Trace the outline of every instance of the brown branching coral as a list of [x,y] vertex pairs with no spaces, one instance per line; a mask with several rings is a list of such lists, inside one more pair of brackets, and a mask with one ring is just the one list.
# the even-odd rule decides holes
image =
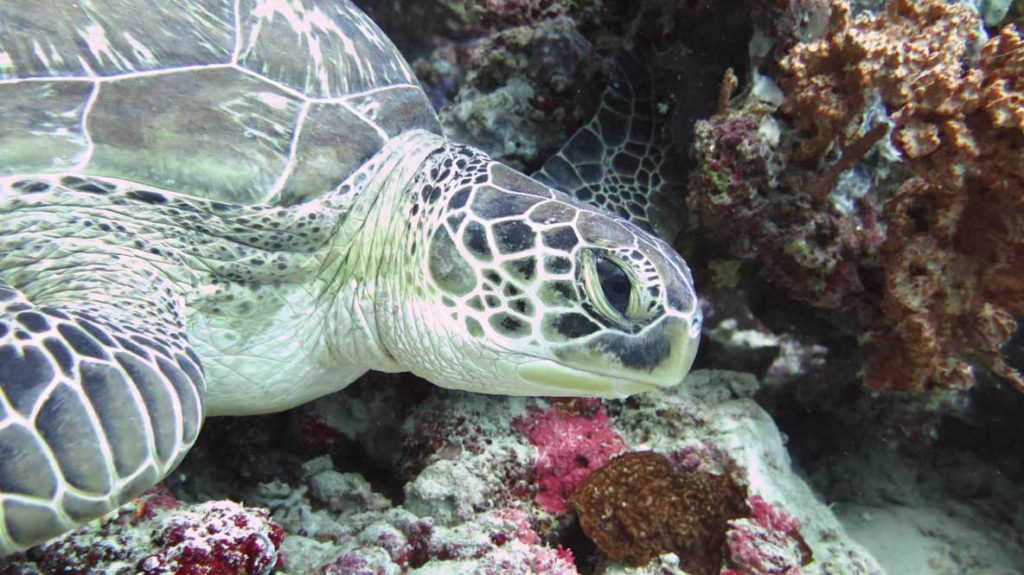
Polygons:
[[651,452],[631,452],[615,458],[589,476],[577,489],[572,498],[584,532],[611,558],[635,566],[643,565],[661,553],[674,552],[681,557],[688,572],[697,575],[717,575],[723,559],[722,552],[729,521],[749,514],[745,489],[737,483],[730,472],[720,475],[702,471],[679,472],[665,456]]
[[993,304],[984,286],[984,259],[958,249],[958,230],[971,215],[965,213],[966,194],[932,185],[918,177],[905,183],[897,194],[885,204],[885,216],[889,224],[889,238],[881,256],[887,273],[882,313],[888,328],[878,330],[873,339],[874,352],[866,364],[866,381],[871,388],[914,389],[929,381],[948,387],[966,388],[973,384],[974,376],[967,359],[975,354],[1000,375],[1021,385],[1020,376],[1006,365],[997,350],[1013,333],[1016,323],[1011,313]]
[[[876,89],[890,111],[903,116],[895,139],[904,141],[916,153],[937,146],[938,135],[931,126],[926,129],[915,122],[916,117],[932,114],[950,117],[977,99],[976,78],[964,78],[962,62],[969,48],[977,42],[979,28],[976,13],[959,3],[947,4],[939,0],[891,0],[881,14],[865,13],[851,21],[849,3],[844,0],[834,2],[828,31],[822,39],[796,45],[780,65],[787,76],[784,88],[789,96],[782,110],[793,116],[796,128],[815,134],[814,142],[827,147],[836,136],[842,146],[855,137],[870,95]],[[954,132],[958,127],[954,121],[947,129]]]
[[[939,143],[930,150],[912,151],[900,145],[918,177],[908,181],[885,207],[890,227],[883,258],[887,276],[882,312],[888,329],[880,330],[873,343],[876,351],[867,365],[867,383],[873,387],[916,388],[928,380],[945,386],[966,387],[975,381],[967,360],[973,357],[1024,391],[1024,378],[1005,363],[998,353],[1017,327],[1013,314],[1024,317],[1024,282],[1020,281],[1024,263],[1024,108],[1024,45],[1016,28],[1007,26],[984,46],[977,67],[967,73],[964,82],[975,97],[960,100],[961,107],[942,116],[933,107],[921,112],[908,103],[896,116],[899,123],[922,126],[936,125]],[[894,138],[900,144],[898,130]]]
[[892,123],[891,139],[914,174],[886,204],[882,219],[888,224],[887,239],[877,258],[886,274],[866,371],[866,383],[873,388],[918,389],[929,382],[948,387],[968,388],[975,380],[971,365],[980,363],[1024,389],[1024,379],[1005,364],[998,352],[1017,326],[1013,315],[1024,316],[1024,240],[1020,231],[1024,228],[1024,43],[1017,28],[1006,26],[977,52],[982,28],[974,11],[961,4],[932,0],[890,0],[883,12],[851,18],[846,1],[835,1],[829,28],[824,38],[796,45],[782,63],[788,100],[783,108],[798,129],[810,135],[803,158],[820,156],[837,141],[842,148],[859,137],[870,95],[877,94]]

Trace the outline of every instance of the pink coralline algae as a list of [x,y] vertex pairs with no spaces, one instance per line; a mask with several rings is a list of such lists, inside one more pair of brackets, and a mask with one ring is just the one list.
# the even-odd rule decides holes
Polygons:
[[607,412],[602,404],[594,414],[578,414],[559,408],[540,409],[532,406],[528,418],[519,418],[513,422],[513,428],[524,434],[539,451],[533,471],[537,488],[535,500],[540,507],[549,513],[560,514],[567,512],[569,508],[568,501],[578,485],[595,470],[601,467],[613,456],[625,450],[626,445],[622,437],[610,427]]
[[202,504],[192,509],[166,517],[153,539],[160,550],[141,560],[138,565],[141,573],[147,575],[253,575],[269,573],[277,562],[277,550],[285,533],[270,521],[264,510],[246,510],[234,502],[221,501]]
[[271,573],[277,563],[279,548],[284,536],[283,529],[270,521],[266,510],[247,508],[230,501],[217,501],[194,505],[181,504],[164,489],[158,487],[150,490],[103,524],[93,523],[40,547],[33,555],[33,561],[15,565],[13,573],[58,573],[70,575],[123,572],[122,565],[134,565],[132,572],[144,575],[259,575]]
[[751,496],[747,502],[751,512],[750,517],[730,521],[726,537],[730,563],[733,567],[722,571],[721,575],[801,575],[800,567],[811,562],[811,551],[800,535],[801,523],[759,496]]

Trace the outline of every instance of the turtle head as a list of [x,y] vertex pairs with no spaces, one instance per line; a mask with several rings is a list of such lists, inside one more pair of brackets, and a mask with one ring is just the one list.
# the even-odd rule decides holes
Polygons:
[[426,205],[417,234],[424,248],[414,264],[422,270],[409,315],[417,319],[405,328],[421,332],[401,339],[428,343],[399,359],[408,369],[440,385],[476,391],[520,395],[552,395],[619,397],[681,382],[693,362],[703,319],[687,265],[667,244],[629,222],[582,204],[474,151],[457,147],[456,152],[430,169],[417,199]]

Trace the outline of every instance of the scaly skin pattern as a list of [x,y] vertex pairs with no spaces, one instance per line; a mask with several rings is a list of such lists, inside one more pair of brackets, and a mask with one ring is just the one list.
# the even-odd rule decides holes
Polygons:
[[[6,179],[0,189],[0,247],[5,306],[0,321],[0,447],[0,551],[8,553],[42,541],[121,504],[167,474],[194,441],[202,418],[204,397],[222,414],[281,409],[344,386],[367,368],[414,372],[441,386],[503,394],[620,396],[681,381],[695,354],[701,316],[687,267],[664,243],[631,224],[546,187],[476,151],[424,131],[413,131],[395,140],[330,195],[295,207],[229,205],[123,182],[70,176]],[[243,316],[292,309],[296,295],[315,312],[287,325],[260,320],[269,341],[297,340],[299,346],[255,362],[251,353],[217,354],[218,377],[204,377],[202,363],[225,343],[211,338],[211,327],[249,329],[256,324],[236,322]],[[290,371],[308,361],[316,371]],[[275,389],[263,387],[277,376]]]
[[671,248],[644,229],[671,230],[663,219],[672,182],[658,136],[658,110],[652,86],[625,89],[637,79],[625,74],[595,121],[540,176],[576,196],[572,198],[444,138],[433,111],[406,62],[373,22],[347,0],[125,0],[119,10],[100,10],[92,3],[0,1],[0,20],[18,22],[0,40],[0,309],[0,556],[27,548],[110,511],[168,474],[193,444],[205,416],[280,411],[343,387],[369,369],[413,372],[438,385],[487,393],[618,397],[682,381],[696,350],[702,318],[688,269]]
[[[623,220],[545,186],[465,146],[446,143],[430,157],[395,212],[402,216],[390,234],[400,249],[389,250],[391,272],[375,299],[388,353],[409,370],[440,385],[483,392],[522,395],[592,395],[620,397],[657,386],[677,384],[691,365],[702,318],[686,264],[664,242]],[[406,310],[388,312],[396,301],[408,301]]]

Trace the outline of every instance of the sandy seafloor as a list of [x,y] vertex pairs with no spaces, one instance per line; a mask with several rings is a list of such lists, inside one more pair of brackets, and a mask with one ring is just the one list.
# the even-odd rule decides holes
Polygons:
[[[287,413],[256,417],[210,419],[194,451],[163,485],[115,515],[55,542],[0,562],[0,575],[39,573],[271,573],[343,575],[392,574],[516,574],[863,575],[1024,575],[1024,394],[977,361],[970,389],[948,389],[930,382],[911,390],[869,390],[862,385],[865,353],[859,345],[873,336],[853,307],[822,306],[770,278],[771,254],[735,255],[712,240],[716,230],[695,226],[675,244],[694,266],[708,321],[695,370],[680,387],[607,402],[494,397],[442,390],[410,376],[369,374],[348,389]],[[600,67],[629,35],[648,36],[662,50],[685,54],[673,101],[682,109],[679,148],[693,147],[693,123],[714,114],[724,67],[733,65],[740,80],[730,108],[744,108],[760,86],[768,103],[782,88],[764,88],[779,73],[763,46],[786,18],[804,23],[802,42],[824,29],[830,2],[792,0],[758,13],[751,2],[646,0],[638,3],[507,0],[483,2],[367,0],[361,3],[415,64],[448,132],[527,172],[540,166],[594,110],[608,75]],[[673,506],[665,489],[636,471],[634,490],[663,500],[637,516],[676,542],[674,549],[634,567],[625,563],[658,536],[607,536],[604,548],[579,523],[570,496],[584,479],[627,451],[666,455],[678,475],[735,473],[747,512],[712,525],[715,514],[681,513],[672,524],[657,524],[658,510]],[[867,194],[885,195],[885,179],[906,172],[896,150],[868,154],[836,181],[836,191],[875,186]],[[967,1],[991,35],[1022,13],[1020,3]],[[1000,352],[1012,368],[1024,365],[1020,329]],[[693,558],[706,541],[717,542],[715,569]],[[853,2],[855,13],[880,13],[885,1]],[[759,125],[786,132],[786,115],[772,111],[776,119]],[[696,171],[692,149],[678,160]],[[621,507],[637,505],[625,491]]]

